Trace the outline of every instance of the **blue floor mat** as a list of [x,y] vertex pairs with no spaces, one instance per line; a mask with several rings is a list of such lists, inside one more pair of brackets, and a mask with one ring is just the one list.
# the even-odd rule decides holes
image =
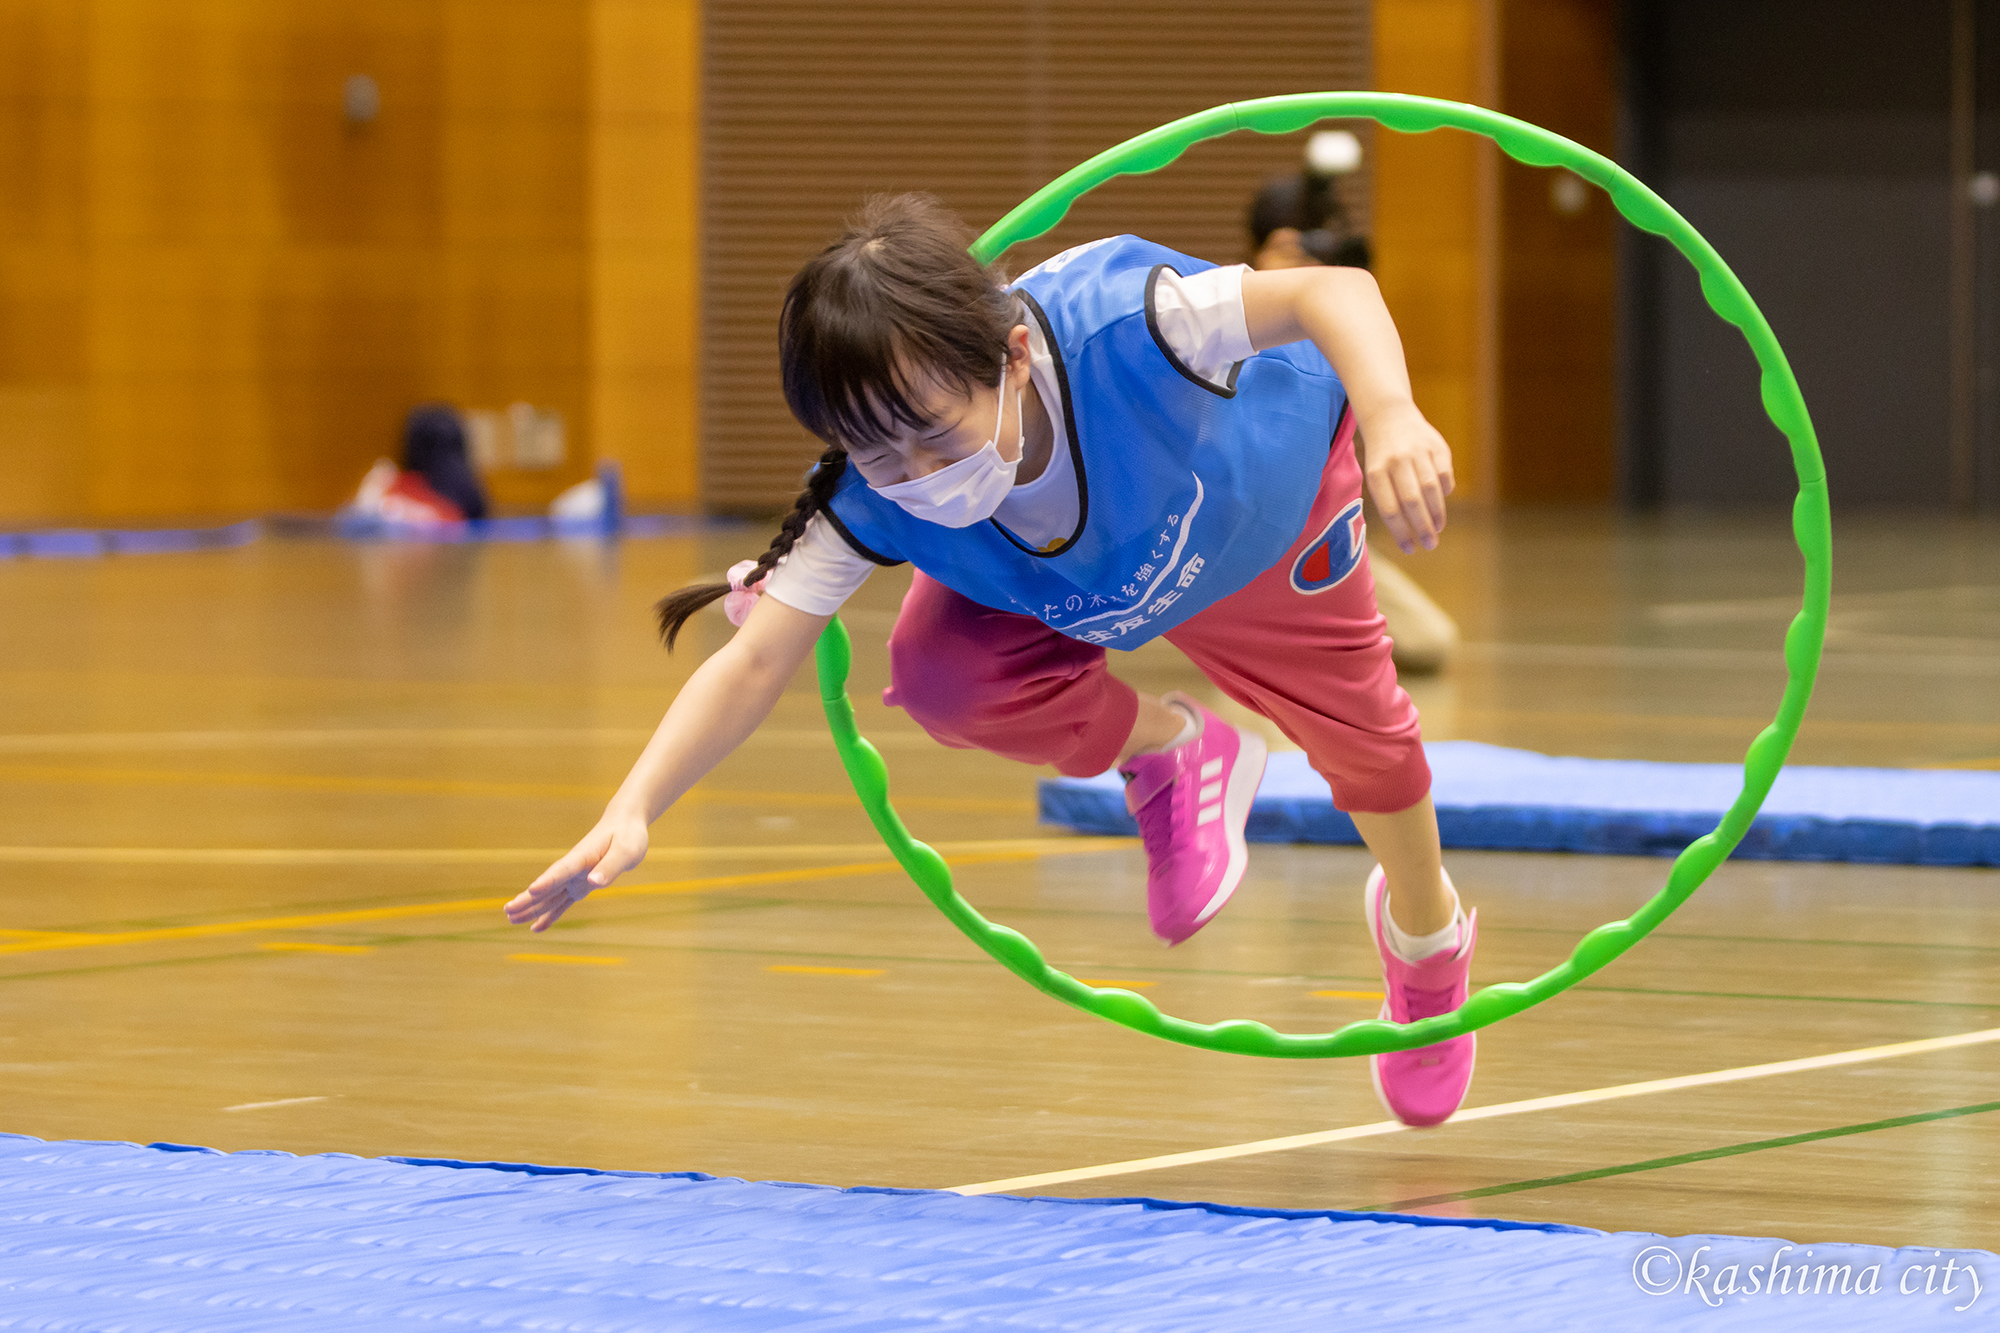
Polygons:
[[[248,1333],[446,1328],[733,1333],[996,1329],[1176,1333],[1423,1329],[1534,1330],[1908,1330],[1986,1326],[2000,1302],[2000,1258],[1984,1252],[1816,1245],[1733,1237],[1666,1238],[1554,1226],[1234,1208],[1143,1199],[1077,1201],[756,1183],[702,1176],[628,1173],[70,1142],[0,1135],[0,1329],[54,1333]],[[1784,1270],[1784,1293],[1765,1290],[1774,1263]],[[1737,1295],[1715,1291],[1732,1262]]]
[[659,514],[626,514],[613,527],[598,519],[578,520],[556,519],[540,516],[496,517],[449,525],[417,526],[343,515],[335,517],[330,530],[344,539],[368,542],[398,542],[435,545],[442,544],[537,542],[554,538],[638,538],[699,535],[742,526],[736,522],[697,515]]
[[262,523],[251,520],[220,527],[141,529],[47,529],[24,531],[0,531],[0,557],[51,558],[86,558],[112,554],[148,554],[227,549],[250,544],[262,536]]
[[[698,535],[741,528],[741,522],[695,515],[661,514],[626,514],[613,529],[598,520],[555,520],[541,516],[503,517],[436,527],[416,527],[350,519],[320,520],[278,518],[271,521],[282,530],[310,533],[325,531],[349,540],[427,544],[504,543],[541,541],[557,538],[642,538]],[[230,549],[261,540],[267,524],[256,519],[214,528],[106,529],[48,529],[0,532],[0,558],[83,558]]]
[[[1713,828],[1742,784],[1741,766],[1554,757],[1460,740],[1427,745],[1441,835],[1447,847],[1670,856]],[[1740,858],[1940,865],[2000,865],[2000,772],[1794,767],[1783,771],[1735,855]],[[1329,789],[1299,751],[1272,754],[1246,832],[1251,841],[1359,844],[1353,822],[1333,806]],[[1124,806],[1121,780],[1112,773],[1088,779],[1058,778],[1040,782],[1041,821],[1092,834],[1135,835],[1136,827]]]

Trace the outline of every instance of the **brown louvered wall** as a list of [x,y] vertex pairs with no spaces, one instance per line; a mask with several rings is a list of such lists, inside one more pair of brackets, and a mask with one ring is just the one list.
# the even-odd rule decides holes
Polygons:
[[[1281,93],[1367,87],[1370,75],[1370,0],[1265,0],[1257,4],[1037,0],[816,3],[776,0],[711,0],[704,10],[701,401],[703,500],[712,511],[759,511],[788,505],[819,446],[789,418],[778,389],[774,321],[785,284],[797,267],[835,236],[865,193],[918,189],[933,191],[980,229],[1066,168],[1138,132],[1219,103]],[[1251,193],[1266,177],[1298,168],[1302,136],[1241,135],[1198,146],[1161,174],[1117,179],[1089,195],[1050,235],[1010,251],[1005,264],[1014,273],[1069,245],[1109,233],[1132,232],[1218,263],[1246,259],[1244,221]],[[1366,169],[1344,187],[1357,222],[1367,225]]]

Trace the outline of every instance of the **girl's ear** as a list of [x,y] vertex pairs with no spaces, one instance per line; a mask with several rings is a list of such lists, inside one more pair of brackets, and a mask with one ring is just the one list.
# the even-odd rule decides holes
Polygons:
[[1028,331],[1025,324],[1017,324],[1010,331],[1007,338],[1007,356],[1008,382],[1010,387],[1019,388],[1025,384],[1032,363]]

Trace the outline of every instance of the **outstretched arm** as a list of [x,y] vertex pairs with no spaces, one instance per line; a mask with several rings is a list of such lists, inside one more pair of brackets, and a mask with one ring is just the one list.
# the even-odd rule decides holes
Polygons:
[[505,907],[509,921],[545,931],[575,902],[640,863],[648,852],[648,826],[746,738],[768,714],[832,616],[807,614],[766,595],[759,598],[737,635],[693,672],[593,830]]
[[1371,273],[1349,267],[1304,267],[1245,273],[1242,296],[1251,344],[1259,350],[1309,338],[1334,367],[1346,388],[1365,450],[1364,469],[1369,492],[1392,535],[1404,553],[1435,547],[1446,520],[1445,499],[1454,489],[1450,447],[1415,406],[1400,338]]

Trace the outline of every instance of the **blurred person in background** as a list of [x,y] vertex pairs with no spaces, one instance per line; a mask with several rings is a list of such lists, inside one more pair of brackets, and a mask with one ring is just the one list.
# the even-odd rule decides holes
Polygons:
[[[1252,267],[1260,271],[1322,265],[1370,268],[1372,255],[1368,239],[1351,222],[1339,197],[1338,178],[1358,168],[1363,154],[1359,140],[1346,130],[1323,130],[1310,137],[1301,171],[1269,179],[1253,198],[1248,216]],[[1456,623],[1411,578],[1370,543],[1377,603],[1386,620],[1396,668],[1407,674],[1434,674],[1448,663],[1460,638]]]

